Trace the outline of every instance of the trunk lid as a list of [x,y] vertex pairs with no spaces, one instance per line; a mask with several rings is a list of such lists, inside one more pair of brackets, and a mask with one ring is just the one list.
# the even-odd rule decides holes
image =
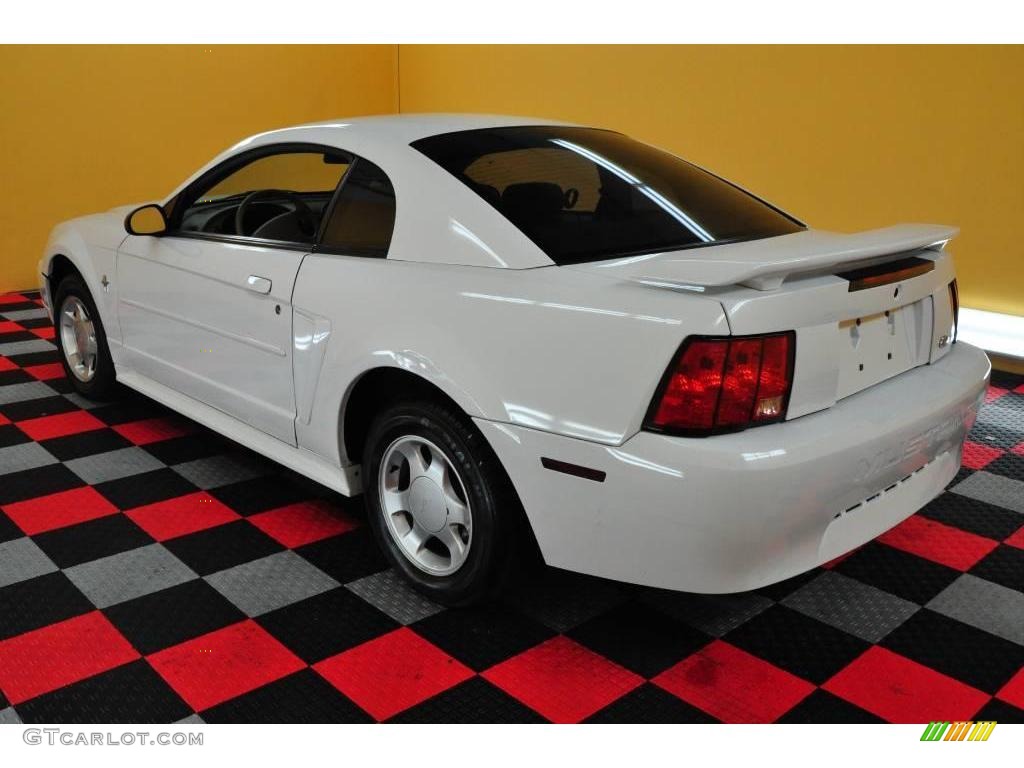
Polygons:
[[721,302],[734,336],[795,329],[797,338],[793,385],[787,419],[826,408],[843,398],[943,356],[951,344],[953,318],[948,286],[955,276],[951,257],[942,248],[958,231],[952,227],[905,224],[851,235],[811,230],[773,238],[577,265],[570,267],[659,290],[696,293]]

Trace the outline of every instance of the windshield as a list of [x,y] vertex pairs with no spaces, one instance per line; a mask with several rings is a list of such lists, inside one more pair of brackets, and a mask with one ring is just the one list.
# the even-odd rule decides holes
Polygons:
[[674,156],[611,131],[557,126],[534,126],[463,131],[424,138],[411,144],[473,189],[541,248],[558,265],[790,234],[804,229],[801,224],[773,207],[728,182]]

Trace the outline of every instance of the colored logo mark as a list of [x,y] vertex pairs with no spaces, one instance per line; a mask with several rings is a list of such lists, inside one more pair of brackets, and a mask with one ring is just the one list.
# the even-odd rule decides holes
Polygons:
[[997,723],[996,721],[979,721],[937,722],[933,721],[929,723],[921,737],[920,741],[987,741]]

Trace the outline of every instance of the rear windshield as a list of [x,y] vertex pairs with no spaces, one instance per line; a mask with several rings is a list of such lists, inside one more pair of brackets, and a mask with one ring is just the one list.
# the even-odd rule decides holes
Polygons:
[[728,182],[674,156],[611,131],[586,128],[534,126],[463,131],[424,138],[411,144],[473,189],[531,239],[556,263],[561,265],[727,242],[765,238],[801,231],[802,225],[773,207]]

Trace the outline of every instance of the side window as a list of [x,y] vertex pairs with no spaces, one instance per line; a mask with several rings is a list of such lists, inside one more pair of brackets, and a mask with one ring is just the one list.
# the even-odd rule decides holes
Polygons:
[[322,245],[329,250],[353,255],[387,257],[395,220],[395,197],[392,185],[385,173],[376,165],[362,158],[357,158],[340,191],[336,204],[325,229]]
[[179,231],[249,237],[268,240],[309,244],[314,242],[323,216],[338,185],[351,164],[351,157],[343,152],[305,151],[287,151],[261,155],[223,174],[215,173],[207,184],[188,191],[187,198],[175,203],[175,212],[180,211]]

